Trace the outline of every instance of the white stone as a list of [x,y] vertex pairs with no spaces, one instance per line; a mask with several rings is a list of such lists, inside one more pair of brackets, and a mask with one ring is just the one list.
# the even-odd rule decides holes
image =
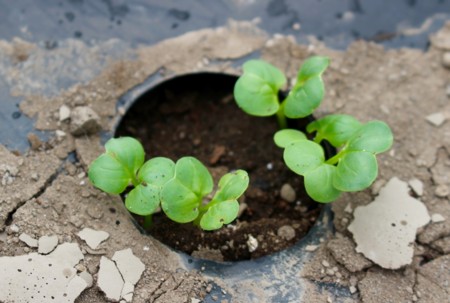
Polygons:
[[[71,258],[66,259],[64,255],[41,255],[37,253],[32,253],[24,255],[11,257],[0,257],[0,302],[63,302],[67,303],[74,302],[79,295],[86,287],[86,282],[75,274],[76,270],[73,267]],[[66,243],[74,245],[65,246],[73,248],[71,252],[75,255],[81,254],[77,244],[73,243]]]
[[41,254],[47,254],[53,251],[58,244],[58,237],[56,236],[43,236],[39,238],[38,245],[39,246],[38,251]]
[[431,220],[433,223],[437,223],[442,222],[446,220],[441,214],[436,213],[431,216]]
[[450,52],[445,52],[442,57],[442,62],[443,66],[448,67],[446,68],[450,68]]
[[93,283],[93,278],[92,276],[89,272],[85,271],[84,271],[79,274],[80,278],[83,278],[81,279],[85,280],[86,284],[87,284],[87,288],[88,288],[92,287]]
[[246,243],[248,247],[248,251],[250,252],[254,252],[258,247],[258,243],[257,239],[253,237],[253,236],[249,234],[248,237],[248,239]]
[[88,285],[86,281],[82,278],[79,276],[75,275],[70,281],[67,287],[67,296],[71,298],[76,298],[80,295],[82,291],[88,287]]
[[100,260],[100,266],[98,274],[97,284],[100,289],[105,293],[106,297],[110,300],[119,301],[121,297],[122,291],[124,284],[124,282],[120,273],[114,262],[107,258],[102,256]]
[[417,229],[430,221],[430,217],[424,204],[420,201],[409,196],[407,183],[400,180],[394,176],[381,190],[378,197],[368,205],[357,207],[354,212],[354,221],[349,225],[348,230],[353,233],[354,240],[357,244],[356,251],[362,253],[367,258],[384,268],[393,269],[397,269],[411,263],[413,255],[413,247],[411,244],[415,240]]
[[317,250],[318,246],[316,245],[308,245],[305,247],[305,251],[309,252],[313,252]]
[[133,295],[134,289],[134,285],[128,282],[125,282],[122,290],[121,297],[123,299],[127,302],[132,302]]
[[14,224],[10,226],[9,230],[13,233],[18,233],[19,231],[19,227],[15,224]]
[[349,289],[351,294],[357,293],[356,292],[357,290],[355,286],[350,286]]
[[55,133],[58,138],[62,138],[66,136],[66,133],[64,131],[60,130],[56,130]]
[[288,202],[294,202],[296,199],[296,193],[292,186],[288,183],[284,183],[281,188],[280,193],[281,198]]
[[83,259],[84,257],[77,243],[64,243],[60,245],[59,245],[53,252],[48,255],[48,257],[56,260],[63,260],[67,263],[72,267],[73,267],[80,262],[79,261]]
[[201,300],[200,300],[196,298],[191,298],[191,303],[201,303]]
[[90,228],[84,228],[84,229],[80,231],[77,235],[83,240],[84,240],[91,249],[97,249],[97,248],[101,243],[109,238],[109,233],[108,233],[104,231],[97,231]]
[[62,105],[59,110],[59,121],[64,121],[70,118],[71,112],[70,108],[68,106],[64,105]]
[[419,196],[422,196],[423,194],[423,182],[416,178],[409,180],[408,183],[411,188],[414,192],[416,194]]
[[426,120],[433,125],[438,127],[444,123],[446,119],[446,117],[443,113],[439,112],[438,113],[434,113],[426,117]]
[[23,233],[19,236],[19,240],[20,240],[26,244],[27,246],[35,248],[36,247],[38,247],[38,240],[33,238],[29,235],[25,233]]
[[145,265],[141,261],[140,259],[135,256],[130,248],[115,252],[112,258],[115,262],[125,282],[132,283],[130,284],[134,285],[140,280],[141,276],[145,269]]

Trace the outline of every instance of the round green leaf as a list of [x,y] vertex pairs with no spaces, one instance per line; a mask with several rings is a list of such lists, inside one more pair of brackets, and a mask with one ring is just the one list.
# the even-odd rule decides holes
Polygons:
[[307,139],[306,135],[302,132],[298,130],[292,129],[283,129],[278,131],[277,131],[274,136],[274,141],[277,146],[281,148],[284,148],[293,143],[297,141],[303,140]]
[[213,230],[220,229],[224,224],[228,224],[235,220],[238,214],[239,210],[239,203],[235,200],[228,200],[216,204],[210,207],[207,211],[202,217],[200,221],[200,225],[202,229],[207,230]]
[[315,169],[310,171],[306,173],[304,177],[305,183],[305,187],[308,194],[311,198],[318,202],[325,203],[331,202],[335,200],[340,196],[341,192],[334,187],[333,182],[334,174],[336,170],[335,166],[324,163]]
[[161,157],[156,157],[149,160],[143,165],[139,171],[138,176],[139,180],[144,181],[148,184],[152,184],[160,186],[164,185],[168,181],[174,177],[175,171],[175,163],[171,160],[167,158]]
[[340,191],[348,191],[350,192],[363,190],[371,185],[376,178],[378,171],[378,167],[376,158],[374,154],[370,152],[360,151],[346,152],[339,161],[337,168],[334,174],[333,182],[333,186]]
[[249,178],[247,172],[243,170],[238,170],[233,172],[226,174],[221,178],[218,185],[219,187],[212,201],[218,201],[233,200],[237,199],[244,193],[247,188],[249,184]]
[[159,206],[160,202],[160,187],[148,184],[140,184],[130,191],[126,197],[125,202],[126,208],[131,212],[140,215],[144,216],[149,215],[154,213]]
[[243,74],[236,83],[234,89],[234,96],[239,107],[248,114],[256,116],[270,116],[274,114],[278,111],[279,107],[278,93],[279,89],[285,85],[286,79],[282,72],[272,65],[260,60],[249,60],[243,66]]
[[392,146],[393,140],[393,135],[391,130],[387,124],[381,121],[375,121],[371,121],[362,126],[350,139],[347,146],[346,150],[353,151],[367,151],[373,153],[379,153],[383,152],[387,150]]
[[348,115],[328,115],[328,116],[312,122],[307,126],[307,131],[310,133],[315,131],[317,132],[316,136],[321,139],[319,140],[325,139],[331,143],[335,147],[339,147],[346,143],[356,132],[363,125],[353,117]]
[[196,219],[199,213],[198,209],[201,202],[202,197],[198,197],[197,195],[184,185],[180,181],[176,179],[172,179],[163,186],[161,193],[161,205],[164,212],[170,219],[176,222],[181,223],[185,223],[190,222]]
[[182,184],[198,196],[202,197],[208,194],[212,191],[213,187],[213,180],[211,175],[207,169],[200,161],[193,157],[183,157],[178,160],[175,166],[175,178]]
[[291,170],[300,175],[303,175],[309,171],[314,169],[323,164],[325,159],[324,154],[323,148],[318,144],[314,142],[306,140],[301,140],[303,141],[298,141],[290,145],[285,148],[283,157],[286,164]]
[[303,82],[310,78],[314,76],[320,75],[325,71],[329,64],[330,60],[329,58],[320,56],[314,56],[309,58],[302,64],[302,65],[299,71],[297,78],[299,82]]
[[123,166],[125,170],[128,170],[131,174],[135,176],[137,172],[144,162],[145,154],[144,150],[142,146],[139,141],[133,138],[129,137],[122,137],[120,138],[114,138],[109,140],[105,145],[106,153],[117,159]]
[[297,83],[295,87],[291,91],[285,101],[284,108],[284,113],[286,117],[291,118],[300,118],[305,117],[311,114],[320,104],[324,96],[324,85],[322,80],[320,76],[315,76],[310,78],[303,83]]
[[94,186],[108,193],[113,194],[119,194],[124,191],[126,187],[131,183],[132,177],[129,170],[124,169],[124,166],[114,157],[109,154],[103,154],[92,162],[89,168],[88,175],[91,182]]

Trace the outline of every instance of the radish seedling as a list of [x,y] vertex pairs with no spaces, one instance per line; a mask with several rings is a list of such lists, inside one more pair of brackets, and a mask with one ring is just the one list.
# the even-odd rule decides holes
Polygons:
[[248,187],[249,180],[248,175],[245,171],[239,170],[226,174],[220,179],[217,190],[213,198],[209,202],[204,203],[205,197],[213,191],[213,180],[206,167],[199,161],[192,157],[183,157],[175,163],[170,159],[162,157],[153,158],[144,163],[145,154],[142,145],[135,139],[128,137],[123,137],[116,139],[110,139],[105,145],[106,152],[98,157],[90,166],[88,175],[93,185],[107,193],[120,194],[131,184],[134,188],[128,193],[125,199],[125,205],[130,212],[147,217],[146,221],[160,207],[171,220],[180,223],[193,222],[205,230],[213,230],[218,229],[236,219],[239,208],[238,199]]
[[[324,203],[334,201],[344,191],[349,192],[363,190],[372,184],[378,173],[378,167],[375,155],[389,149],[393,141],[392,133],[388,125],[380,121],[371,121],[363,125],[353,117],[346,115],[330,115],[310,123],[307,127],[307,133],[315,133],[315,137],[311,142],[304,133],[297,130],[287,129],[287,118],[301,118],[311,115],[320,104],[324,96],[324,86],[322,78],[322,74],[329,64],[329,58],[316,56],[307,59],[299,70],[295,85],[284,100],[279,102],[280,91],[285,85],[286,79],[282,72],[275,67],[261,60],[250,60],[243,65],[243,74],[235,84],[234,93],[236,101],[240,108],[248,114],[258,116],[267,116],[276,115],[281,130],[275,134],[274,141],[279,147],[284,148],[284,161],[289,168],[296,173],[303,176],[307,193],[315,200]],[[319,142],[326,140],[340,151],[335,156],[326,160],[324,150]]]

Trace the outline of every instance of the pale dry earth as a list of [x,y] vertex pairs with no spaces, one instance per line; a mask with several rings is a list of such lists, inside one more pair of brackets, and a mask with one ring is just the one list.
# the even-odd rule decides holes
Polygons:
[[[231,22],[227,27],[197,31],[150,46],[143,46],[133,49],[118,41],[89,46],[73,40],[64,41],[64,47],[55,52],[24,41],[0,41],[0,73],[11,89],[10,93],[23,98],[20,108],[26,115],[36,118],[35,128],[57,132],[46,144],[29,135],[31,147],[27,153],[20,155],[0,146],[0,258],[37,253],[38,249],[27,236],[27,243],[18,239],[25,234],[36,240],[43,236],[57,236],[59,245],[76,242],[84,256],[75,268],[78,276],[87,271],[94,279],[93,285],[82,292],[74,302],[107,302],[98,285],[100,260],[111,260],[116,252],[130,248],[132,252],[146,267],[134,288],[133,302],[199,302],[210,288],[210,278],[199,272],[187,271],[176,254],[152,238],[142,235],[133,224],[119,197],[107,196],[91,186],[86,176],[87,165],[102,151],[99,135],[99,129],[110,131],[128,105],[115,109],[119,97],[155,73],[164,78],[188,72],[217,71],[240,74],[234,60],[255,53],[282,69],[292,79],[304,59],[315,54],[330,56],[332,62],[324,77],[328,94],[316,114],[343,113],[354,115],[362,121],[377,119],[386,121],[392,128],[395,140],[392,150],[379,157],[379,178],[370,189],[359,193],[346,194],[333,203],[335,234],[331,234],[315,247],[310,247],[310,256],[302,270],[290,273],[290,279],[301,279],[303,291],[297,302],[444,302],[450,296],[450,205],[449,201],[450,169],[450,24],[433,37],[430,49],[425,52],[414,49],[385,50],[379,45],[360,41],[353,44],[344,52],[328,49],[312,37],[310,45],[297,45],[292,37],[269,36],[250,23]],[[424,203],[432,220],[419,230],[413,246],[414,256],[411,264],[396,270],[382,268],[356,251],[356,244],[347,228],[353,220],[353,210],[375,200],[380,188],[394,176],[405,182],[417,179],[411,186],[421,193],[416,198]],[[249,302],[244,294],[251,288],[257,302],[266,302],[268,294],[264,292],[264,285],[271,282],[263,277],[257,283],[238,284],[215,277],[213,281],[233,296],[233,302]],[[80,81],[62,88],[55,79],[71,75],[74,69],[60,68],[75,48],[78,55],[76,67]],[[107,233],[93,250],[80,236],[84,227]],[[116,54],[109,59],[95,60],[102,48],[109,49],[116,42],[124,49],[122,58]],[[343,286],[350,295],[343,296],[320,286],[322,282]],[[74,151],[78,161],[72,163],[65,158]],[[45,62],[52,62],[52,75],[47,75]],[[75,117],[71,112],[95,112]]]

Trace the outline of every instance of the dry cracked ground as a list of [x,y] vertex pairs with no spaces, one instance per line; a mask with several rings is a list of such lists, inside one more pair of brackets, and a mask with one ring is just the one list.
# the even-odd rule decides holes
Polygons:
[[[11,95],[21,97],[20,110],[35,121],[35,128],[53,134],[46,143],[29,133],[30,150],[22,154],[0,146],[0,302],[199,302],[218,284],[230,300],[209,295],[209,302],[270,302],[274,300],[267,286],[272,282],[263,276],[253,283],[226,280],[187,269],[176,254],[150,237],[142,235],[134,226],[119,197],[107,195],[92,187],[86,176],[87,165],[102,151],[99,134],[101,130],[110,131],[128,106],[116,107],[117,99],[153,74],[163,78],[194,71],[219,71],[236,74],[241,73],[235,60],[255,54],[281,68],[292,79],[304,58],[316,54],[330,56],[332,64],[324,76],[328,95],[316,114],[345,113],[353,115],[362,121],[377,119],[386,121],[392,128],[395,138],[393,149],[379,157],[379,178],[371,188],[362,192],[345,194],[333,204],[335,231],[307,248],[308,256],[299,270],[290,271],[287,279],[297,281],[302,289],[293,302],[424,302],[447,302],[450,295],[450,203],[450,24],[431,37],[431,47],[425,52],[413,49],[386,50],[376,44],[360,41],[351,44],[346,51],[330,50],[312,37],[309,45],[298,45],[292,37],[269,36],[251,23],[230,22],[226,27],[193,32],[150,46],[131,47],[121,41],[114,40],[88,45],[76,40],[61,41],[57,48],[49,50],[43,46],[18,39],[0,42],[0,74],[9,86]],[[292,260],[280,260],[275,266],[289,265]],[[288,288],[281,287],[281,292],[291,292]]]

